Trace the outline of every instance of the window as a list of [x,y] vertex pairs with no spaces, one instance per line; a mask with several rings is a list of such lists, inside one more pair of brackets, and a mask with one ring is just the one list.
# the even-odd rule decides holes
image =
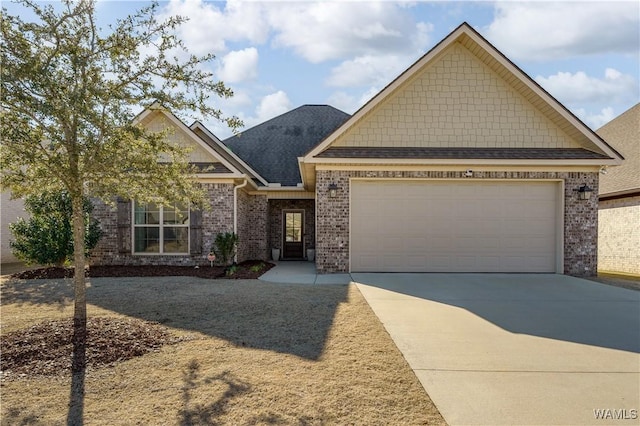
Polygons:
[[298,212],[285,212],[285,236],[286,242],[302,242],[302,213]]
[[163,206],[153,203],[145,204],[134,202],[133,223],[134,253],[183,254],[189,254],[189,209],[186,205],[178,204]]

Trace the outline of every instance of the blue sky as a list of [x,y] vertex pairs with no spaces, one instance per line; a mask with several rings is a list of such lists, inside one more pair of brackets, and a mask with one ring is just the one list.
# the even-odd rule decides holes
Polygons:
[[[472,2],[372,1],[315,2],[249,1],[210,2],[199,0],[173,0],[160,2],[162,14],[166,16],[179,14],[191,18],[178,32],[191,52],[196,54],[215,53],[216,59],[210,66],[215,75],[235,91],[235,97],[229,100],[211,100],[228,115],[237,115],[250,127],[303,104],[329,104],[351,114],[461,23],[466,21],[587,124],[595,130],[640,101],[640,1],[503,2],[477,1]],[[103,27],[143,6],[146,2],[100,0],[98,4],[98,23]],[[219,122],[204,122],[221,139],[232,133]],[[3,0],[3,6],[14,12],[15,7]]]

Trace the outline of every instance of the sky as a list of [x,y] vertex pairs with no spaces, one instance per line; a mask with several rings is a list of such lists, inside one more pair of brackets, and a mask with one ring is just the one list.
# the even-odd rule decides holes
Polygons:
[[[179,35],[192,53],[200,55],[212,53],[217,56],[209,66],[214,75],[234,91],[232,99],[212,98],[212,103],[227,115],[235,115],[242,119],[247,129],[304,104],[328,104],[351,114],[463,22],[467,22],[492,44],[590,127],[596,130],[640,101],[640,1],[532,1],[319,1],[235,1],[171,0],[160,2],[162,16],[180,15],[190,18],[179,30]],[[98,24],[104,28],[148,3],[141,1],[99,0],[97,8]],[[222,139],[232,135],[231,130],[218,121],[204,121],[205,126]],[[14,13],[14,6],[2,0],[2,5]]]

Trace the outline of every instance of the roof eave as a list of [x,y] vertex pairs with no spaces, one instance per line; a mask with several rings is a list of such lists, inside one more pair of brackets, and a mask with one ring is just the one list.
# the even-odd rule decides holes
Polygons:
[[[227,146],[208,129],[208,128],[198,121],[197,121],[188,127],[192,130],[195,128],[199,129],[211,140],[214,145],[210,147],[217,152],[219,150],[224,150],[230,157],[236,161],[251,174],[262,183],[266,186],[269,182],[259,174],[244,161],[234,153],[226,147]],[[219,155],[223,155],[224,153],[218,152]]]
[[[623,160],[620,154],[580,120],[563,105],[552,96],[468,24],[464,22],[436,45],[388,85],[378,93],[355,113],[344,123],[304,157],[305,162],[310,160],[326,149],[337,139],[395,91],[451,45],[466,35],[483,49],[538,96],[558,114],[562,116],[565,120],[599,149],[613,159]],[[621,163],[606,163],[616,165]]]
[[481,165],[498,165],[502,166],[509,165],[551,165],[560,166],[564,165],[571,166],[611,166],[621,164],[621,160],[613,158],[605,159],[441,159],[391,158],[319,158],[315,157],[308,159],[301,159],[301,164],[355,164],[359,165],[363,164],[416,165],[472,165],[476,164]]

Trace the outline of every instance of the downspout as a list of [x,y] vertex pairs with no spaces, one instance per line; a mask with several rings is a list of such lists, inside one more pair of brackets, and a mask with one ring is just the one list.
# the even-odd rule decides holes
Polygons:
[[[248,183],[248,180],[245,178],[244,182],[240,185],[234,186],[234,219],[233,230],[234,234],[238,235],[238,189],[245,187]],[[237,263],[237,249],[236,252],[234,256],[234,263]]]

